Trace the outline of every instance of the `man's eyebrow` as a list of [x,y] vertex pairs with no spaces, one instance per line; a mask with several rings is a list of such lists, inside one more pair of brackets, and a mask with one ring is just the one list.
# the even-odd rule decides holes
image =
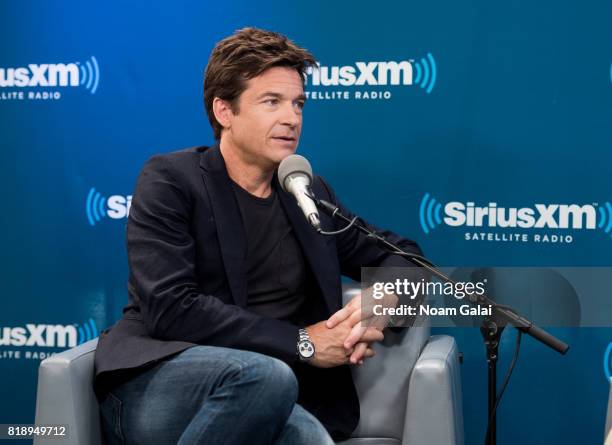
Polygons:
[[[284,97],[282,94],[276,92],[269,91],[265,92],[264,92],[257,96],[258,100],[263,98],[266,97],[273,97],[281,99]],[[299,94],[301,95],[297,96],[295,100],[300,100],[305,101],[307,98],[305,94]]]

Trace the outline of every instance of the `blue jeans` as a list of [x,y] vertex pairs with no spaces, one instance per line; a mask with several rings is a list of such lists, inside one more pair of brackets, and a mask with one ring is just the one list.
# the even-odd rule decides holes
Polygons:
[[102,428],[107,444],[225,444],[261,444],[290,445],[304,444],[333,445],[332,439],[319,421],[297,403],[298,385],[292,369],[280,360],[254,352],[211,346],[194,346],[147,370],[111,391],[100,405]]

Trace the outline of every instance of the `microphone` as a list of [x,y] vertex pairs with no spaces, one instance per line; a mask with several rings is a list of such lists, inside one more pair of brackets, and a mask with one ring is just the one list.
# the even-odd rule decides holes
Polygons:
[[293,195],[309,223],[317,230],[321,229],[319,214],[318,210],[312,198],[312,192],[310,188],[312,181],[312,169],[308,160],[302,156],[294,154],[283,159],[278,168],[278,179],[283,190]]

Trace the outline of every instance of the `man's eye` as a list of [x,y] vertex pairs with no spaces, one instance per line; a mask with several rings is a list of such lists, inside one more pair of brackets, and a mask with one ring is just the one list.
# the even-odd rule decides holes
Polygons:
[[295,103],[295,106],[300,109],[300,110],[304,108],[305,104],[305,102],[303,101],[299,101]]
[[263,102],[270,105],[276,105],[278,103],[278,99],[270,98],[272,99],[267,99]]

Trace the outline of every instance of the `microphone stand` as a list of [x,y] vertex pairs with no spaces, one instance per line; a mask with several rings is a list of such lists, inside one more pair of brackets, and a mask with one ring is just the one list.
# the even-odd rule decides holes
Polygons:
[[[528,335],[552,349],[563,355],[570,349],[568,345],[535,325],[530,321],[516,313],[512,308],[499,304],[492,300],[485,294],[481,295],[472,295],[468,299],[471,304],[478,307],[491,307],[493,316],[485,317],[480,329],[486,346],[488,370],[488,410],[487,425],[489,425],[486,441],[487,445],[496,445],[496,417],[495,412],[497,401],[497,365],[499,342],[505,324],[511,324],[519,331]],[[389,252],[404,257],[417,266],[425,269],[446,283],[455,284],[455,281],[437,269],[435,265],[422,256],[405,251],[382,236],[361,223],[358,217],[350,218],[342,214],[339,208],[330,202],[318,199],[311,192],[310,197],[323,212],[348,224],[345,228],[335,232],[324,232],[319,228],[319,233],[333,235],[343,232],[351,227],[355,228]]]

